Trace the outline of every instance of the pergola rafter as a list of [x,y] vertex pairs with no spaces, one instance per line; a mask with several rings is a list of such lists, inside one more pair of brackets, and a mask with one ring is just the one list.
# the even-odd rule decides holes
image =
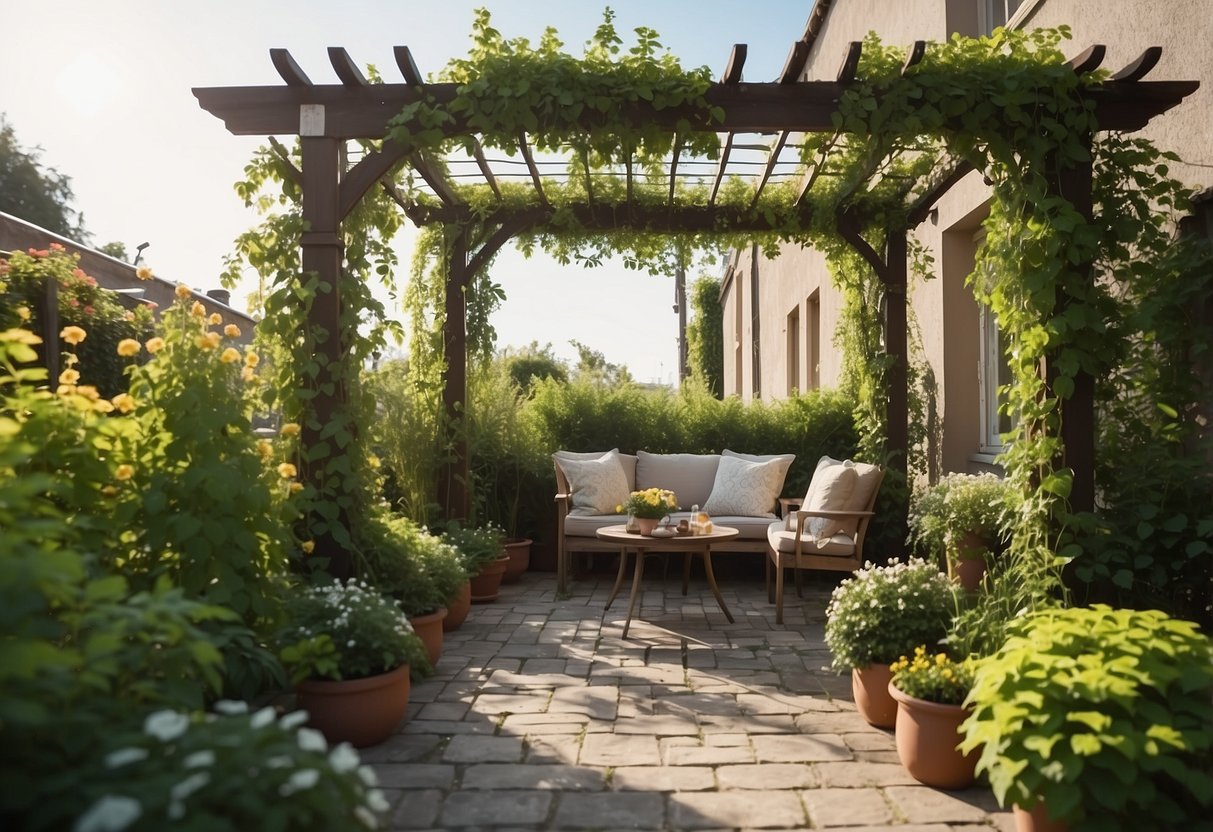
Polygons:
[[[314,84],[285,49],[271,50],[271,59],[285,85],[194,89],[201,106],[221,119],[233,135],[299,135],[302,149],[301,186],[304,219],[309,225],[301,240],[304,272],[315,272],[334,290],[316,297],[309,320],[334,334],[321,347],[329,364],[341,361],[341,221],[378,182],[416,224],[444,223],[452,228],[447,293],[447,408],[454,415],[465,397],[464,293],[472,277],[514,235],[545,226],[557,210],[546,190],[526,132],[514,140],[527,168],[536,197],[533,205],[512,209],[501,202],[501,187],[474,129],[462,112],[449,113],[441,133],[470,147],[484,184],[500,202],[487,216],[475,216],[439,161],[388,141],[389,124],[406,106],[423,100],[441,107],[456,101],[457,84],[425,82],[406,46],[393,50],[404,83],[369,83],[343,48],[330,48],[327,54],[340,84]],[[842,95],[857,76],[862,44],[850,43],[834,81],[800,81],[810,48],[807,37],[794,44],[778,80],[766,84],[742,81],[746,45],[735,45],[722,78],[703,95],[708,107],[679,106],[659,108],[642,99],[623,106],[609,116],[612,122],[653,125],[675,134],[668,170],[669,197],[652,207],[636,200],[632,154],[625,154],[625,202],[608,204],[595,189],[587,142],[572,142],[585,182],[584,202],[560,206],[589,231],[634,228],[660,233],[711,231],[777,231],[754,210],[792,133],[831,133],[815,163],[800,175],[795,201],[806,228],[811,219],[803,197],[825,170],[826,154],[842,135],[832,121]],[[906,229],[890,229],[884,255],[871,249],[860,234],[864,218],[844,209],[839,218],[841,232],[875,268],[887,294],[886,349],[896,361],[889,392],[889,447],[895,464],[905,466]],[[1105,83],[1082,90],[1102,130],[1135,131],[1194,91],[1198,82],[1142,80],[1157,62],[1160,50],[1152,48]],[[774,135],[748,209],[719,205],[717,200],[739,134]],[[723,133],[723,145],[705,205],[682,203],[676,197],[677,178],[694,162],[682,155],[690,131]],[[467,516],[465,448],[444,478],[447,516]],[[396,189],[390,173],[406,163],[424,179],[437,203],[410,201]],[[1070,410],[1066,424],[1092,425],[1093,391],[1083,387],[1063,405]],[[1089,214],[1090,167],[1056,186]],[[919,222],[935,199],[964,173],[959,169],[917,200],[910,213]],[[348,140],[383,141],[346,171],[343,150]],[[608,117],[587,108],[571,121],[588,135],[607,126]],[[1092,437],[1068,437],[1076,442],[1074,469],[1093,462]],[[1076,73],[1099,66],[1104,50],[1095,47],[1071,62]],[[921,40],[912,46],[900,72],[906,76],[923,60],[927,46]],[[314,397],[320,424],[345,391]],[[1073,500],[1079,509],[1089,506],[1094,490],[1076,482]],[[544,115],[536,112],[537,135],[544,132]],[[1093,485],[1092,464],[1081,474]],[[305,430],[304,443],[319,439]],[[274,150],[290,163],[279,144]]]

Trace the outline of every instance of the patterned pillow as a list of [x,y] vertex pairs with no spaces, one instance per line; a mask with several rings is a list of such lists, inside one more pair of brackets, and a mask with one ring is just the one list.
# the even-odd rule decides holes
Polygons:
[[616,507],[627,499],[630,492],[618,450],[613,450],[596,459],[560,459],[559,463],[570,484],[572,502],[571,515],[616,515]]
[[784,457],[775,458],[765,462],[753,462],[734,456],[721,456],[711,493],[703,509],[713,516],[733,515],[738,516],[773,516],[772,509],[782,490],[784,480],[792,459]]

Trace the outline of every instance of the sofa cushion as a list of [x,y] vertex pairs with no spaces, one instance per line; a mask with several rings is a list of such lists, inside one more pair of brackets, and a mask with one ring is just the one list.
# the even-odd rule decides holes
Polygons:
[[635,489],[640,490],[656,487],[673,491],[680,507],[686,510],[697,504],[703,506],[710,495],[721,456],[714,454],[653,454],[638,450],[637,457]]
[[[853,493],[858,483],[859,472],[850,460],[842,461],[824,455],[819,461],[804,500],[803,508],[807,510],[834,511],[855,510],[849,508]],[[824,543],[837,533],[844,532],[855,535],[856,522],[844,519],[811,517],[806,519],[805,533]],[[790,514],[786,528],[794,533],[796,517]]]
[[721,456],[710,495],[702,509],[712,515],[773,516],[772,510],[782,490],[784,480],[792,459],[786,456],[774,458],[761,462],[730,456]]
[[[801,554],[830,555],[845,557],[854,556],[855,546],[853,538],[840,532],[830,538],[820,539],[810,534],[801,535]],[[768,543],[774,551],[781,553],[795,553],[797,536],[794,529],[790,531],[785,528],[783,520],[769,524],[767,531]]]
[[[577,452],[560,450],[553,454],[553,460],[558,465],[564,460],[575,460],[597,459],[610,452],[597,451],[593,452]],[[627,481],[629,493],[635,489],[637,456],[629,454],[618,453]],[[612,451],[619,452],[618,447]],[[562,465],[560,470],[564,470]]]
[[572,504],[569,515],[592,515],[615,514],[618,506],[629,497],[629,489],[625,473],[617,450],[612,450],[595,459],[577,459],[565,458],[557,461],[569,482]]
[[733,457],[752,462],[768,462],[772,460],[782,460],[786,459],[789,467],[795,459],[795,454],[769,454],[765,455],[736,452],[725,448],[722,452],[722,457]]

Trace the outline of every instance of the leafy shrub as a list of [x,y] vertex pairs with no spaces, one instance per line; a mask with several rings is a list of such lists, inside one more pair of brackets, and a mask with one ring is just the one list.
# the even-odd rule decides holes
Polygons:
[[724,353],[723,316],[720,298],[720,279],[702,276],[691,285],[689,303],[694,314],[687,326],[686,333],[688,365],[692,378],[709,390],[714,397],[723,397],[723,359]]
[[1053,817],[1067,821],[1075,832],[1091,830],[1185,829],[1206,824],[1213,809],[1213,646],[1194,624],[1170,618],[1158,611],[1115,610],[1099,604],[1092,608],[1055,609],[1033,612],[1013,624],[1004,647],[979,664],[970,699],[974,714],[966,722],[963,750],[982,749],[977,771],[987,771],[998,802],[1031,808],[1039,797]]
[[462,527],[454,525],[443,534],[444,541],[453,547],[460,553],[466,573],[473,576],[480,572],[483,567],[493,562],[504,553],[505,535],[500,529],[492,526],[476,527]]
[[991,473],[978,474],[953,473],[943,476],[938,483],[916,494],[912,500],[909,517],[910,534],[915,551],[925,556],[941,556],[945,549],[949,535],[963,535],[970,531],[979,533],[987,546],[994,547],[1001,536],[1001,520],[1005,510],[1005,499],[1008,487],[1006,481]]
[[359,534],[364,549],[365,577],[381,591],[398,600],[405,613],[410,616],[429,614],[446,605],[458,592],[468,577],[461,555],[445,541],[405,518],[381,512],[369,518],[365,528]]
[[895,559],[887,566],[879,567],[869,563],[839,584],[834,590],[827,608],[826,643],[833,655],[832,665],[839,673],[872,664],[890,664],[924,644],[931,650],[945,637],[955,604],[953,584],[935,566],[917,558],[901,564]]

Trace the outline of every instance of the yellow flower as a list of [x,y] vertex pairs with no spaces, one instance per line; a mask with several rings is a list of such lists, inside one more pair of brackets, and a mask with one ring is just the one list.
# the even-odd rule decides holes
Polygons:
[[117,346],[117,352],[119,356],[126,357],[131,357],[135,356],[139,353],[141,346],[137,340],[128,338],[121,340]]
[[99,398],[93,403],[93,409],[97,412],[106,414],[113,411],[114,407],[110,401]]
[[259,439],[257,442],[256,447],[259,454],[262,458],[268,460],[273,452],[272,444],[267,439]]
[[161,350],[165,345],[164,339],[160,337],[154,337],[145,342],[145,347],[149,353],[154,354]]
[[101,488],[101,493],[105,496],[110,497],[115,496],[119,493],[117,488],[112,485],[107,485]]
[[95,386],[87,385],[81,385],[76,390],[77,394],[82,396],[90,400],[96,401],[100,398],[98,390]]
[[200,335],[195,338],[195,343],[197,347],[204,350],[215,349],[219,346],[221,339],[219,333],[211,332],[204,335]]
[[297,474],[297,469],[293,464],[285,462],[278,465],[277,470],[280,476],[285,479],[289,479],[295,477]]
[[290,483],[289,489],[291,493],[297,493],[303,490],[304,485],[298,481]]
[[622,514],[623,512],[623,506],[619,504],[617,504],[615,508],[615,513],[618,514]]
[[31,312],[29,308],[25,306],[21,306],[16,309],[19,318],[23,321],[29,321],[31,316]]
[[201,319],[205,317],[206,313],[204,305],[200,301],[195,301],[191,307],[190,313],[193,317]]
[[233,324],[227,324],[224,329],[224,333],[227,337],[236,338],[240,337],[241,331],[237,325]]
[[302,543],[301,546],[302,551],[306,554],[310,554],[314,551],[315,545],[314,541],[309,540]]
[[228,347],[223,352],[220,357],[221,362],[227,364],[235,363],[240,360],[240,354],[238,350]]
[[242,371],[241,374],[242,381],[251,382],[256,379],[256,375],[252,367],[245,366]]
[[122,464],[117,467],[115,471],[115,477],[120,481],[130,480],[134,473],[134,467],[128,464]]
[[61,384],[56,391],[59,396],[66,396],[74,394],[76,391],[76,385],[65,385]]
[[175,289],[175,294],[178,299],[186,299],[192,296],[193,292],[186,284],[178,284]]
[[67,326],[60,332],[60,337],[70,345],[77,345],[83,341],[87,336],[86,331],[80,327],[76,326]]
[[79,380],[80,374],[77,370],[69,368],[62,371],[59,377],[60,384],[67,385],[75,385]]
[[152,279],[153,274],[151,268],[147,266],[140,266],[135,273],[137,279],[144,281]]
[[135,409],[136,405],[136,401],[132,396],[127,393],[122,393],[113,397],[112,403],[121,413],[126,414]]
[[376,456],[373,455],[368,458],[368,463],[372,469],[378,469],[381,467],[381,463],[380,459]]
[[210,315],[207,322],[211,325],[217,325],[222,323],[222,317],[219,313],[215,312]]
[[282,436],[291,437],[299,435],[301,431],[300,425],[292,422],[293,423],[286,423],[282,425],[280,432]]
[[257,366],[259,362],[259,356],[255,353],[250,351],[245,354],[245,362],[248,367],[252,368]]

